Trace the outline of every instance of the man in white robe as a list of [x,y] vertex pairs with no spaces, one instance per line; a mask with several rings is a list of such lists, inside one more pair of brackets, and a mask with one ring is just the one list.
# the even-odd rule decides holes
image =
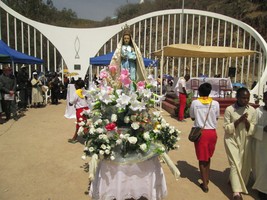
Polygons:
[[247,88],[239,88],[236,96],[237,100],[236,103],[232,105],[227,107],[224,114],[225,148],[228,159],[230,166],[230,181],[233,192],[233,199],[242,200],[241,193],[248,193],[246,186],[248,182],[250,176],[251,170],[251,164],[252,160],[251,156],[252,148],[251,139],[252,139],[251,135],[253,135],[256,122],[256,114],[255,110],[252,106],[248,105],[250,94]]
[[252,166],[253,168],[253,173],[255,181],[253,187],[253,189],[257,190],[259,195],[260,200],[262,200],[267,199],[267,91],[266,91],[263,96],[263,100],[265,104],[264,106],[260,106],[260,107],[256,109],[257,121],[255,132],[253,139],[254,151],[254,157],[253,155],[254,161]]

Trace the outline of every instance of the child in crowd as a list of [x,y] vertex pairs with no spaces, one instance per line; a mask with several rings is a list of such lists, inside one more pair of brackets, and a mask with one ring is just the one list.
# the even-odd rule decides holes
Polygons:
[[209,96],[212,89],[212,85],[206,82],[199,86],[198,91],[200,97],[197,99],[192,101],[190,108],[190,116],[194,123],[193,127],[199,127],[203,128],[202,133],[200,140],[194,143],[196,155],[199,162],[199,166],[202,183],[199,185],[203,192],[207,193],[209,191],[208,184],[209,184],[211,159],[214,153],[217,141],[217,134],[216,130],[220,113],[220,107],[218,101],[214,100]]
[[74,106],[76,110],[76,117],[77,121],[76,128],[75,132],[72,138],[67,140],[70,143],[75,144],[77,141],[78,133],[77,135],[80,126],[79,125],[80,122],[85,120],[85,118],[82,114],[84,110],[88,110],[89,109],[88,104],[86,100],[86,96],[83,93],[84,85],[85,85],[83,80],[80,79],[75,82],[75,88],[76,90],[73,96],[70,100],[69,105],[71,106],[75,105]]

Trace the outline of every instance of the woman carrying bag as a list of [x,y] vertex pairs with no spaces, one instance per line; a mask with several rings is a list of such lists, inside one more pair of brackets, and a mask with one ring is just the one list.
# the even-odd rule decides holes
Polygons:
[[217,135],[216,131],[217,123],[220,113],[220,108],[218,102],[209,97],[212,87],[210,83],[204,83],[199,86],[198,91],[200,97],[192,101],[190,108],[190,116],[194,123],[193,127],[202,127],[202,133],[200,139],[196,142],[194,142],[195,150],[197,158],[199,162],[199,166],[202,182],[200,185],[201,189],[206,193],[210,190],[208,188],[209,178],[210,166],[211,158],[214,152],[217,139]]

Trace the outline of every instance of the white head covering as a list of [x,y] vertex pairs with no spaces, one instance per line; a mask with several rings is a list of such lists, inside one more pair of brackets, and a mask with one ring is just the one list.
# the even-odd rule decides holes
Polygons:
[[37,72],[33,72],[33,75],[37,75]]

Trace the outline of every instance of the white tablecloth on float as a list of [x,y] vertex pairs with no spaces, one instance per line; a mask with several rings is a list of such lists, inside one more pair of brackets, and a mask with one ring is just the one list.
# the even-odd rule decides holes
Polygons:
[[191,80],[194,79],[198,79],[199,81],[199,85],[201,85],[203,83],[207,82],[211,84],[212,86],[212,90],[210,94],[210,97],[221,97],[219,96],[223,97],[223,94],[219,94],[219,81],[222,80],[227,80],[227,88],[232,88],[232,86],[231,79],[229,78],[214,78],[198,77],[193,77],[189,79],[186,83],[186,88],[189,89],[191,88]]
[[163,170],[159,161],[158,157],[156,156],[145,161],[137,163],[131,164],[119,164],[112,162],[106,160],[100,161],[96,174],[94,181],[91,184],[89,193],[92,198],[93,199],[110,200],[114,199],[119,200],[123,200],[129,198],[139,199],[141,196],[145,197],[150,200],[158,200],[162,199],[167,196],[167,189],[166,182]]

